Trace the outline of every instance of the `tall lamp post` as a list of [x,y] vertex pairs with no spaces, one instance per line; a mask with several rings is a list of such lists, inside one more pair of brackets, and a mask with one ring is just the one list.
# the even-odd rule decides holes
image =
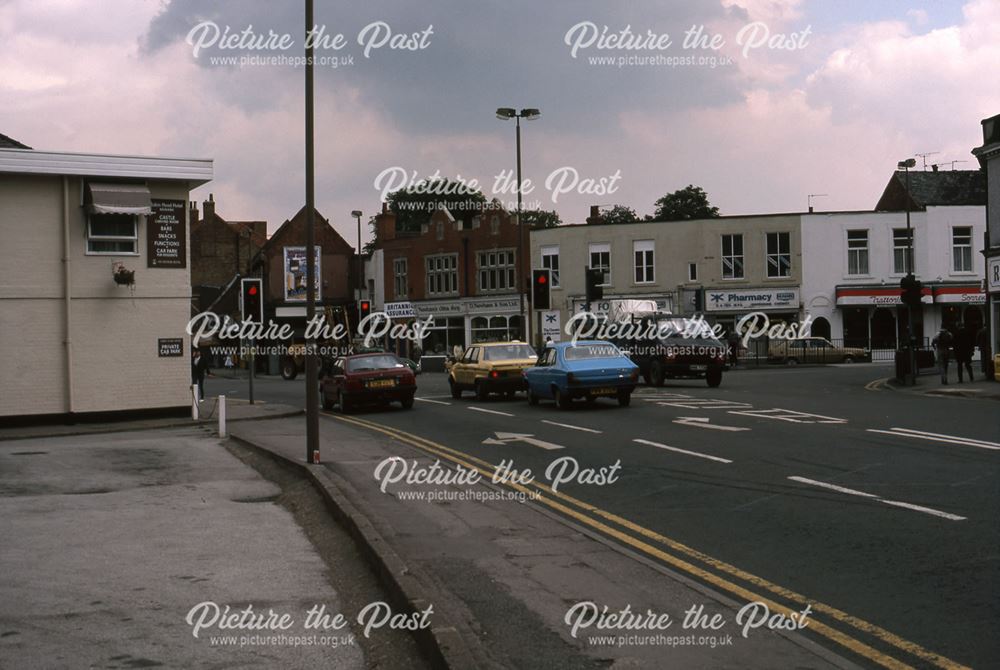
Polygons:
[[[314,47],[311,33],[314,27],[313,13],[313,0],[305,0],[305,28],[306,32],[305,49],[305,159],[306,223],[306,265],[307,269],[306,304],[307,322],[311,322],[315,315],[316,266],[315,261],[315,209],[314,134],[314,94],[313,63]],[[319,443],[318,368],[314,342],[307,341],[305,360],[306,384],[306,463],[319,463]]]
[[524,229],[522,218],[522,188],[521,159],[521,136],[520,119],[533,120],[540,117],[540,110],[533,108],[524,108],[518,112],[513,108],[497,108],[496,117],[502,120],[514,118],[516,122],[516,158],[517,180],[517,209],[519,242],[518,247],[519,266],[521,276],[517,284],[525,283],[519,287],[519,309],[521,318],[522,338],[527,333],[526,341],[532,342],[532,319],[529,313],[526,318],[524,304],[524,296],[528,289],[528,282],[530,282],[530,272],[524,273],[525,268],[530,269],[530,260],[526,255]]
[[357,222],[357,250],[358,260],[357,265],[359,294],[358,292],[358,301],[363,299],[365,285],[364,278],[364,266],[362,254],[361,235],[361,218],[363,214],[361,210],[353,210],[350,215],[355,218]]
[[[908,287],[913,285],[916,280],[914,270],[913,243],[913,235],[911,227],[910,213],[911,209],[910,205],[911,199],[909,177],[909,169],[915,167],[916,162],[914,157],[898,162],[897,169],[903,169],[905,176],[906,202],[906,224],[907,236],[906,267],[907,275],[903,281]],[[916,385],[916,357],[915,348],[916,342],[914,313],[916,308],[916,304],[909,304],[907,308],[908,324],[908,370],[907,379],[910,385]]]

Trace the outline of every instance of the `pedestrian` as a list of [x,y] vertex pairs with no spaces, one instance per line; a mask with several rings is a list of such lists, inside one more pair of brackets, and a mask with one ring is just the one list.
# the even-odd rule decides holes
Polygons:
[[740,338],[735,329],[729,333],[728,338],[730,363],[732,367],[736,367],[738,363],[738,357],[740,346]]
[[963,382],[963,368],[968,372],[969,382],[973,381],[972,365],[971,361],[975,347],[975,334],[973,328],[960,323],[955,336],[953,344],[958,371],[958,378],[959,384]]
[[198,391],[198,401],[204,400],[204,384],[205,376],[210,373],[210,370],[207,358],[203,356],[200,350],[196,348],[193,353],[192,362],[192,383],[197,385]]
[[947,385],[948,366],[951,353],[951,347],[953,339],[951,332],[946,328],[942,327],[938,334],[932,341],[932,346],[937,350],[938,362],[941,375],[941,383]]
[[976,339],[978,348],[980,353],[981,365],[981,372],[986,378],[990,378],[990,367],[992,355],[987,329],[983,327],[978,330]]

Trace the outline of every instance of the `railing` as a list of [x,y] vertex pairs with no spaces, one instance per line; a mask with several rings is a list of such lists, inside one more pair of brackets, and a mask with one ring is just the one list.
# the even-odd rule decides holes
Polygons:
[[[875,347],[869,348],[864,341],[846,341],[842,338],[830,339],[828,346],[815,346],[812,340],[792,341],[762,338],[749,340],[745,347],[741,342],[738,357],[738,365],[756,367],[768,364],[833,364],[849,362],[894,362],[896,354],[895,342],[878,342]],[[928,338],[924,338],[918,351],[930,352]],[[923,354],[922,358],[926,360],[927,354]]]

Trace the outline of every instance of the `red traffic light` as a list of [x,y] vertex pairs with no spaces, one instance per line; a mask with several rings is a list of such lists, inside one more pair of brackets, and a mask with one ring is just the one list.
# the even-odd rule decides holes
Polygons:
[[362,301],[361,304],[361,308],[362,310],[366,310],[370,309],[370,305],[369,301]]
[[539,284],[543,284],[547,283],[547,276],[544,274],[539,274],[537,277],[537,281]]
[[257,293],[257,288],[255,285],[251,285],[248,289],[248,294],[251,296],[255,296]]

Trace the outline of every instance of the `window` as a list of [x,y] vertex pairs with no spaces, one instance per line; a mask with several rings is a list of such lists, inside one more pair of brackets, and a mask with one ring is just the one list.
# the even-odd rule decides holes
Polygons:
[[500,230],[500,220],[498,215],[492,215],[490,224],[491,230],[491,234],[495,235],[499,234]]
[[395,297],[400,298],[406,297],[407,293],[407,258],[395,258],[393,262],[394,292]]
[[550,288],[559,288],[559,248],[557,244],[551,246],[542,246],[540,249],[542,268],[550,270],[551,281]]
[[766,234],[766,250],[767,256],[766,260],[767,274],[769,278],[791,277],[791,271],[790,232],[771,232]]
[[610,251],[610,243],[595,243],[589,245],[589,255],[590,259],[589,266],[592,269],[601,269],[604,277],[601,286],[609,286],[611,282]]
[[910,272],[912,267],[912,258],[909,252],[909,248],[912,242],[912,238],[908,238],[907,229],[904,228],[900,229],[893,229],[893,272],[896,274],[906,274]]
[[445,223],[441,222],[437,222],[436,227],[436,240],[443,240],[444,236]]
[[634,262],[634,271],[635,283],[652,283],[655,281],[654,268],[654,240],[638,240],[633,242]]
[[848,275],[869,275],[869,251],[868,230],[849,230],[847,233],[847,247]]
[[88,219],[87,240],[87,253],[94,254],[138,254],[137,246],[138,234],[137,217],[132,215],[112,214],[91,214]]
[[513,250],[497,250],[478,253],[478,289],[480,293],[486,292],[507,291],[516,290],[515,267],[515,258]]
[[433,296],[457,294],[458,289],[457,254],[447,254],[449,255],[427,256],[426,262],[427,294]]
[[470,327],[472,342],[492,342],[517,340],[522,337],[521,330],[521,320],[519,315],[512,316],[472,317]]
[[723,279],[739,279],[744,278],[743,234],[729,234],[727,235],[722,235],[722,275]]
[[688,263],[688,281],[695,282],[698,278],[698,271],[697,263]]
[[972,257],[972,227],[954,227],[952,230],[953,272],[973,272]]

